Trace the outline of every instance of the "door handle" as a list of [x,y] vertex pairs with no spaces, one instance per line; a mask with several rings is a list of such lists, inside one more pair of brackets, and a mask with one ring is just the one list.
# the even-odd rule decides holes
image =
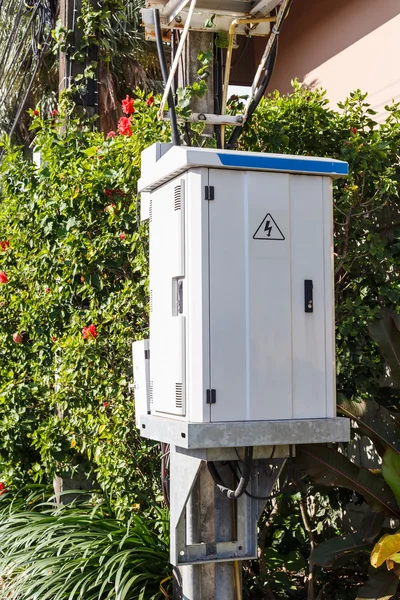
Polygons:
[[313,311],[313,281],[311,280],[305,280],[304,283],[304,290],[305,308],[305,312],[308,313],[312,313]]

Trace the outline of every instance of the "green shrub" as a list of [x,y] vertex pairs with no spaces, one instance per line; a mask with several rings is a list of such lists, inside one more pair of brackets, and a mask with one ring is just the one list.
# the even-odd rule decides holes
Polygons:
[[[155,120],[157,108],[152,100],[138,94],[131,126],[132,135],[120,135],[105,140],[103,134],[93,132],[91,125],[65,116],[70,107],[65,103],[57,117],[48,121],[33,115],[33,127],[36,131],[36,149],[42,154],[39,168],[20,149],[8,147],[1,166],[0,225],[0,271],[6,274],[7,282],[0,285],[0,478],[8,487],[28,480],[51,481],[54,473],[67,474],[83,461],[95,471],[99,484],[111,494],[116,490],[121,505],[126,509],[142,495],[155,499],[158,477],[153,477],[154,459],[159,453],[139,438],[134,425],[133,397],[127,389],[131,377],[131,341],[147,336],[147,228],[139,226],[136,191],[141,151],[145,147],[168,136],[168,126]],[[84,333],[93,324],[95,337]]]
[[0,582],[0,598],[32,600],[160,600],[163,596],[160,586],[162,580],[164,589],[168,589],[170,579],[168,563],[168,521],[162,511],[156,511],[157,519],[151,519],[135,512],[125,521],[117,519],[109,503],[103,501],[96,504],[78,501],[67,507],[59,507],[48,499],[44,502],[38,501],[47,491],[36,488],[29,494],[24,490],[15,498],[8,494],[0,497]]

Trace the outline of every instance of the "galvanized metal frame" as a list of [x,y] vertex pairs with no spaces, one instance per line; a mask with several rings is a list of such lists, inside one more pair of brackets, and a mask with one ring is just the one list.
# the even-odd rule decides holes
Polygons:
[[191,423],[181,420],[152,415],[142,415],[140,419],[142,436],[151,439],[188,449],[220,448],[229,448],[251,446],[310,444],[311,443],[331,443],[347,441],[350,439],[350,421],[345,418],[330,418],[274,421],[263,421],[229,422],[229,428],[227,422],[199,423]]
[[[187,504],[198,476],[202,460],[197,452],[183,451],[178,447],[172,447],[170,459],[170,493],[171,501],[170,524],[170,562],[176,566],[190,565],[257,558],[257,523],[266,501],[252,498],[244,494],[236,500],[236,514],[234,531],[236,531],[235,539],[229,541],[208,543],[188,543]],[[270,495],[280,474],[290,452],[289,446],[280,447],[280,456],[271,458],[274,453],[273,447],[264,447],[256,449],[255,455],[263,457],[254,460],[253,467],[254,471],[247,490],[254,496],[266,496]],[[219,449],[219,460],[231,460],[232,454],[230,449]],[[208,449],[203,456],[207,456]]]

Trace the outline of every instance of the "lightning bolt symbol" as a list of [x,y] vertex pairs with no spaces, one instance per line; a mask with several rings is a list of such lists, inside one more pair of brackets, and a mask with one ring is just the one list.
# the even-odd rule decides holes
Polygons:
[[267,236],[270,237],[272,229],[272,226],[270,226],[270,220],[267,220],[265,225],[264,232],[267,232]]

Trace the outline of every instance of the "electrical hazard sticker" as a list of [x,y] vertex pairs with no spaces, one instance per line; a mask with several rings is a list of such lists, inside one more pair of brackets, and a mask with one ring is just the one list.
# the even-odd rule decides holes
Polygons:
[[269,212],[263,220],[253,236],[253,239],[258,240],[263,240],[282,241],[286,239],[276,222],[273,218]]

